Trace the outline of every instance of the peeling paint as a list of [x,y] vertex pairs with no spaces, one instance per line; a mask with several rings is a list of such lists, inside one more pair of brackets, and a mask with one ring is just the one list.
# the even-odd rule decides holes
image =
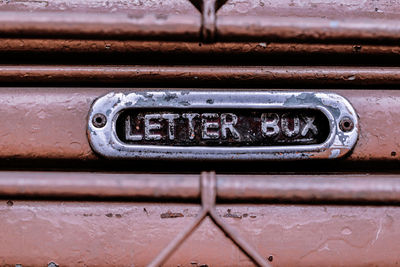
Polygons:
[[[237,147],[195,146],[191,147],[123,144],[115,134],[114,123],[108,124],[102,128],[93,128],[89,120],[88,126],[89,140],[93,149],[101,155],[113,158],[149,158],[156,159],[163,158],[180,159],[239,160],[254,160],[261,159],[265,160],[321,158],[328,158],[334,154],[336,158],[342,156],[352,149],[358,138],[358,122],[356,114],[350,103],[341,96],[330,93],[296,92],[286,92],[272,91],[268,92],[250,91],[236,91],[232,92],[222,91],[193,91],[188,94],[183,94],[179,91],[164,91],[120,93],[110,94],[96,100],[91,109],[89,118],[96,113],[100,113],[106,110],[112,110],[107,121],[115,121],[117,116],[125,108],[127,103],[131,104],[129,108],[144,107],[149,109],[158,108],[165,108],[190,107],[194,109],[206,109],[212,103],[212,108],[219,109],[241,108],[246,109],[289,109],[300,108],[320,110],[330,121],[331,132],[324,143],[304,146],[263,146],[253,147],[247,146]],[[355,126],[353,130],[348,132],[342,132],[337,125],[338,119],[345,116],[351,118],[354,122]],[[331,149],[340,148],[340,153],[336,156],[336,152],[330,153]]]

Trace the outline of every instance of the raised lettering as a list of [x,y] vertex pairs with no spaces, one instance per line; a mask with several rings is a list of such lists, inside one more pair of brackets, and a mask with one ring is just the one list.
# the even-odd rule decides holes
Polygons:
[[282,115],[281,120],[281,124],[282,130],[285,136],[289,137],[293,137],[299,134],[300,128],[300,121],[298,116],[296,115],[293,116],[293,129],[289,129],[289,115],[290,114],[286,113]]
[[[214,121],[208,121],[211,119],[218,119],[218,117],[219,117],[217,113],[206,113],[202,114],[202,138],[205,139],[218,139],[220,135],[218,130],[219,128],[219,123]],[[211,129],[215,131],[210,132],[209,130]]]
[[195,132],[194,128],[193,121],[194,118],[199,116],[199,114],[197,113],[185,113],[181,115],[183,116],[181,117],[188,119],[188,125],[189,139],[192,140],[195,138]]
[[310,131],[315,135],[319,134],[318,133],[318,130],[316,126],[314,124],[315,117],[302,116],[302,117],[306,124],[302,130],[301,133],[302,136],[306,136],[309,131]]
[[126,117],[125,124],[125,136],[126,140],[131,141],[139,141],[143,139],[143,136],[140,134],[133,134],[132,128],[132,124],[131,117],[129,115]]
[[168,130],[169,140],[174,140],[175,136],[175,119],[179,118],[179,115],[177,114],[164,114],[163,113],[162,118],[167,120],[168,122]]
[[[152,131],[161,129],[161,125],[159,122],[160,118],[161,120],[161,115],[159,114],[148,114],[146,115],[145,116],[145,139],[148,140],[161,140],[162,135],[152,133]],[[151,121],[155,121],[153,120],[158,120],[158,123],[152,122],[154,123],[150,123]]]
[[261,116],[261,125],[262,135],[265,137],[271,137],[275,136],[279,134],[280,130],[279,125],[278,127],[279,118],[278,114],[274,113],[263,113]]
[[[227,139],[227,131],[228,129],[231,133],[234,139],[240,139],[240,135],[239,133],[234,127],[237,123],[238,122],[238,118],[235,114],[231,113],[225,113],[221,114],[221,135],[223,139]],[[230,121],[227,121],[227,117],[230,117]]]

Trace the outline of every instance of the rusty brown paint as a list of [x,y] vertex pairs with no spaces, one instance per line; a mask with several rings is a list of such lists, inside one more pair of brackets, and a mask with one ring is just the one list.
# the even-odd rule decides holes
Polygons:
[[205,219],[210,218],[215,225],[248,257],[255,264],[260,267],[269,267],[270,265],[262,255],[260,255],[258,250],[252,246],[235,230],[225,221],[221,219],[215,208],[216,197],[217,193],[216,177],[215,172],[202,172],[200,178],[201,203],[202,207],[195,219],[178,234],[152,261],[147,267],[157,267],[165,264],[167,261],[190,236],[196,231],[199,226]]
[[[46,4],[38,9],[31,5],[32,1],[26,1],[28,8],[17,5],[12,5],[1,11],[0,22],[0,33],[16,37],[31,36],[65,36],[85,38],[91,37],[135,39],[139,38],[150,39],[184,39],[190,41],[200,41],[200,29],[207,29],[207,32],[216,32],[218,41],[263,40],[271,40],[278,41],[297,40],[303,42],[317,41],[322,42],[352,42],[356,41],[367,42],[395,42],[398,38],[399,32],[397,20],[398,9],[393,9],[389,0],[377,5],[368,0],[368,4],[333,2],[339,8],[327,8],[327,3],[308,5],[285,1],[273,4],[252,0],[242,2],[228,1],[215,16],[215,2],[209,10],[206,4],[202,5],[203,19],[200,23],[200,14],[193,6],[189,8],[189,1],[179,3],[184,7],[182,11],[170,1],[165,2],[166,10],[171,12],[160,14],[164,3],[152,3],[152,8],[147,8],[150,1],[145,1],[140,4],[129,4],[132,8],[127,12],[119,7],[111,9],[100,8],[98,3],[82,4],[80,0],[76,5],[66,4],[61,1],[51,5]],[[106,2],[102,5],[109,6],[111,2]],[[86,12],[93,8],[93,12]],[[36,9],[41,11],[31,12]]]
[[193,6],[188,0],[150,0],[132,1],[106,0],[95,1],[87,0],[50,0],[52,1],[44,0],[17,0],[19,1],[0,2],[0,9],[3,11],[17,11],[21,12],[26,11],[42,12],[45,11],[52,12],[56,11],[61,12],[80,12],[84,11],[90,13],[144,13],[148,12],[157,13],[174,13],[172,12],[183,14],[199,14]]
[[[98,97],[112,91],[128,92],[132,89],[82,88],[1,88],[0,93],[0,111],[3,115],[1,123],[0,157],[4,158],[51,159],[96,159],[97,157],[92,151],[87,140],[86,132],[87,116],[92,101]],[[392,156],[392,152],[398,153],[400,149],[398,137],[400,135],[394,125],[400,124],[397,108],[400,100],[400,91],[394,90],[362,90],[358,91],[342,90],[328,90],[348,98],[358,113],[359,117],[360,131],[359,140],[353,152],[346,160],[399,160],[398,156]]]
[[[168,40],[201,41],[199,36],[201,26],[199,16],[179,15],[172,14],[160,16],[156,14],[137,15],[133,14],[106,14],[43,12],[39,13],[19,12],[0,12],[0,33],[4,36],[19,38],[28,36],[61,38],[78,36],[82,39],[89,38],[118,39]],[[377,43],[388,42],[393,44],[399,37],[398,21],[394,19],[372,19],[368,18],[341,20],[335,20],[323,18],[273,17],[242,16],[220,16],[216,22],[217,40],[222,41],[264,41],[287,42],[316,42],[327,43],[332,42],[351,43],[358,42]]]
[[138,14],[134,13],[122,14],[112,14],[88,13],[42,12],[38,13],[32,12],[0,12],[0,32],[4,36],[11,36],[15,37],[32,36],[58,37],[61,38],[79,36],[82,38],[86,37],[120,39],[146,39],[150,40],[154,39],[173,40],[183,39],[191,41],[195,41],[199,40],[199,28],[201,27],[199,15],[154,14],[146,13]]
[[64,82],[68,83],[94,82],[119,83],[140,82],[187,83],[191,82],[200,83],[214,83],[222,85],[228,84],[238,84],[250,86],[256,84],[266,83],[280,84],[331,85],[355,85],[360,86],[393,85],[400,84],[400,67],[367,67],[321,66],[231,66],[227,67],[213,66],[156,66],[136,65],[132,66],[120,65],[115,66],[107,65],[103,66],[73,65],[0,65],[0,81],[9,83],[17,80],[21,83],[44,82]]
[[379,3],[373,0],[368,0],[361,2],[357,0],[339,0],[309,1],[283,0],[277,1],[255,0],[229,0],[222,6],[218,12],[218,16],[233,16],[242,14],[246,14],[248,16],[272,16],[278,14],[283,17],[297,16],[298,17],[325,17],[329,19],[339,18],[342,19],[362,17],[377,18],[395,18],[400,12],[400,7],[389,0],[379,1]]
[[[0,212],[4,219],[0,221],[2,232],[0,239],[1,263],[13,265],[17,263],[28,266],[45,266],[52,261],[61,266],[92,266],[129,265],[143,266],[149,263],[182,229],[188,225],[199,212],[199,206],[185,204],[100,202],[14,201],[14,206],[8,206],[4,199],[0,204]],[[400,207],[374,206],[336,206],[316,205],[308,206],[248,204],[244,205],[217,205],[217,216],[223,216],[229,208],[233,213],[242,215],[242,219],[232,218],[223,218],[228,224],[255,246],[266,259],[272,256],[272,266],[311,266],[334,265],[351,266],[355,264],[389,266],[399,261]],[[252,266],[250,260],[244,255],[207,219],[181,248],[172,256],[165,266],[190,266],[191,262],[198,265],[205,264],[212,266]],[[184,217],[164,219],[159,216],[169,210],[182,213]]]
[[[9,172],[2,171],[0,175],[0,196],[10,198],[20,198],[49,197],[61,199],[91,198],[96,199],[150,199],[157,201],[172,199],[179,199],[188,203],[197,202],[200,196],[200,188],[199,175],[177,174],[129,174],[77,172]],[[258,203],[275,201],[306,202],[382,203],[391,204],[400,203],[400,181],[397,174],[339,174],[300,175],[229,175],[217,174],[217,197],[219,201],[240,202],[249,202],[258,201]],[[173,209],[166,212],[163,217],[173,217],[180,213]],[[228,210],[224,217],[240,218],[239,215]]]
[[88,53],[86,54],[101,53],[109,54],[118,53],[125,53],[140,54],[144,53],[177,54],[201,54],[238,55],[242,54],[249,55],[293,54],[301,55],[318,54],[325,54],[323,55],[336,54],[379,55],[396,55],[400,54],[400,47],[395,45],[362,45],[362,47],[351,44],[311,44],[291,43],[261,42],[229,43],[201,44],[203,43],[176,42],[142,41],[126,40],[122,41],[116,40],[86,40],[58,39],[18,38],[14,39],[10,38],[0,38],[0,47],[2,52],[19,52],[42,53],[50,52],[63,54],[74,53]]
[[199,198],[200,195],[198,175],[183,175],[173,174],[169,175],[137,174],[98,173],[72,172],[67,173],[59,172],[6,172],[0,172],[0,195],[6,196],[23,197],[46,197],[83,198],[88,197],[140,199],[143,198],[180,199],[182,201],[192,201]]
[[[344,18],[366,16],[374,18],[381,18],[394,17],[400,13],[400,7],[389,0],[385,0],[377,2],[373,0],[369,0],[361,2],[357,0],[328,0],[316,2],[283,0],[279,1],[251,0],[230,0],[228,1],[218,1],[219,15],[235,15],[239,14],[256,15],[267,15],[282,14],[282,16],[305,16],[314,17],[325,16],[329,18],[336,17]],[[134,1],[104,0],[53,0],[49,1],[43,0],[21,0],[17,1],[1,2],[0,7],[2,11],[34,11],[36,12],[49,11],[72,12],[83,11],[95,13],[126,13],[127,10],[135,12],[141,11],[142,12],[150,11],[155,13],[160,12],[170,13],[174,12],[183,13],[195,11],[191,3],[187,0],[148,0]],[[196,5],[198,10],[202,10],[198,0],[192,0],[193,5]]]
[[389,19],[371,19],[361,18],[333,19],[323,18],[303,17],[259,16],[227,15],[225,16],[219,16],[216,23],[217,33],[217,37],[219,41],[256,41],[265,40],[289,42],[294,41],[306,43],[311,42],[316,42],[327,43],[331,42],[348,43],[360,42],[375,43],[394,43],[399,36],[400,27],[394,26],[395,20]]

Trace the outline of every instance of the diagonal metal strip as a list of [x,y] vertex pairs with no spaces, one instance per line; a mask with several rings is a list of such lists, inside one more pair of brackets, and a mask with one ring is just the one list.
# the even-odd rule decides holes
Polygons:
[[226,235],[228,237],[258,266],[270,266],[257,251],[253,248],[237,233],[228,225],[224,221],[220,219],[215,209],[216,195],[216,177],[215,172],[202,172],[200,180],[201,192],[202,209],[199,214],[192,223],[170,242],[164,250],[160,252],[156,258],[147,267],[156,267],[160,266],[168,260],[168,259],[176,250],[197,228],[208,215],[212,220]]

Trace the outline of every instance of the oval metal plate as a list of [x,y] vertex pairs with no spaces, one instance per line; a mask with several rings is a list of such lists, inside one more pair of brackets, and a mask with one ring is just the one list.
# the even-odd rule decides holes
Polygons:
[[[267,160],[327,158],[338,158],[349,152],[355,146],[358,136],[358,121],[356,112],[348,101],[341,96],[333,93],[273,91],[264,92],[246,91],[138,91],[129,93],[110,93],[96,100],[91,107],[88,122],[88,139],[94,151],[107,158],[141,159],[157,159],[161,158],[174,159],[239,160]],[[322,124],[326,124],[326,136],[316,136],[324,129]],[[322,114],[326,118],[318,120],[313,114]]]

